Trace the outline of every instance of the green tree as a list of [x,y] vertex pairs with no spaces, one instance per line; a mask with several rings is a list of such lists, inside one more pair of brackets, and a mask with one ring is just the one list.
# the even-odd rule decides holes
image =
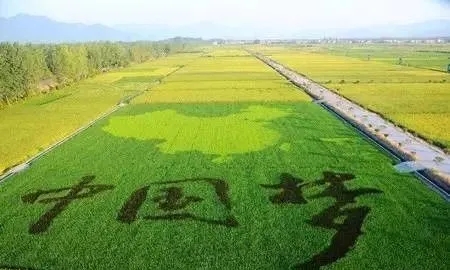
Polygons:
[[17,98],[25,96],[28,88],[27,70],[24,65],[24,52],[18,43],[11,44],[9,43],[1,43],[0,46],[0,97],[6,104],[10,104],[11,100],[16,100]]
[[186,44],[173,42],[164,44],[160,43],[140,42],[128,43],[118,42],[114,43],[110,42],[95,43],[39,45],[11,43],[0,43],[0,101],[8,104],[20,98],[25,97],[30,94],[32,89],[38,89],[39,82],[50,78],[55,79],[61,85],[68,84],[85,78],[94,74],[116,68],[124,67],[130,64],[130,62],[139,63],[174,52],[181,50],[186,47]]
[[163,51],[166,56],[171,52],[171,48],[169,44],[165,44],[164,47]]

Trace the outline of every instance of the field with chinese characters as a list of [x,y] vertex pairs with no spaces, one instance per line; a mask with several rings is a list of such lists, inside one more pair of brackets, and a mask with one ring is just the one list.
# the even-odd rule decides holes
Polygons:
[[[251,55],[237,48],[216,48],[197,54],[172,59],[169,66],[182,67],[122,108],[33,163],[29,169],[0,184],[0,268],[28,269],[319,269],[446,269],[450,239],[450,205],[413,176],[397,173],[393,168],[394,160],[363,138],[354,130],[311,101],[309,97]],[[131,82],[144,80],[154,72],[150,62],[139,67],[139,75],[126,78]]]
[[443,45],[434,47],[429,45],[403,46],[375,45],[331,45],[329,46],[292,47],[258,47],[257,49],[281,63],[305,75],[332,90],[384,116],[400,126],[449,151],[450,143],[450,73],[446,72],[449,63],[450,49],[449,45]]

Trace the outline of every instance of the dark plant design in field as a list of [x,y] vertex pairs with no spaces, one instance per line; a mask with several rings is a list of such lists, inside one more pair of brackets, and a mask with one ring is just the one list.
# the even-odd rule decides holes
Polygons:
[[166,212],[169,212],[178,210],[185,209],[189,204],[203,201],[202,197],[194,196],[185,196],[182,188],[178,187],[173,187],[171,186],[166,188],[162,188],[159,190],[165,194],[157,196],[152,199],[153,202],[158,204],[158,208]]
[[6,265],[0,264],[0,269],[3,270],[38,270],[35,268],[19,266]]
[[283,173],[280,177],[281,183],[273,185],[261,185],[262,187],[270,189],[281,189],[281,192],[270,197],[270,201],[275,204],[291,203],[294,204],[306,204],[307,202],[303,195],[302,188],[307,185],[302,179],[295,177],[287,173]]
[[19,266],[5,265],[0,265],[0,270],[37,270],[36,268],[26,267]]
[[[238,222],[231,213],[231,206],[228,194],[229,186],[224,180],[211,178],[195,178],[190,179],[160,182],[151,184],[138,189],[132,193],[119,212],[117,219],[118,221],[129,224],[137,220],[138,211],[147,200],[149,191],[156,191],[157,195],[148,200],[154,203],[157,210],[153,213],[145,216],[142,219],[155,221],[160,220],[188,220],[204,222],[209,224],[220,225],[228,227],[234,227],[238,226]],[[188,210],[190,205],[203,202],[205,200],[202,197],[194,195],[185,195],[183,184],[205,184],[211,187],[213,194],[225,210],[223,218],[219,219],[201,216]]]
[[[39,190],[22,196],[22,202],[31,204],[35,203],[48,204],[54,203],[54,206],[40,217],[38,221],[30,225],[29,229],[29,233],[34,234],[42,233],[48,230],[53,220],[67,208],[73,201],[91,197],[98,193],[115,188],[111,185],[89,185],[95,178],[95,176],[90,175],[88,176],[84,176],[79,183],[71,187],[47,190]],[[64,191],[68,191],[66,195],[62,196],[48,197],[49,194],[57,194]],[[45,198],[39,199],[44,196]]]
[[[313,256],[308,260],[294,266],[295,269],[318,269],[324,266],[329,265],[346,256],[349,251],[355,246],[359,236],[363,234],[361,228],[371,208],[364,206],[355,206],[357,197],[364,195],[381,193],[380,189],[362,188],[350,190],[345,186],[345,182],[355,179],[355,175],[325,171],[321,179],[309,182],[288,173],[281,174],[279,184],[264,184],[260,186],[277,192],[268,198],[275,205],[282,206],[286,204],[299,205],[310,203],[313,199],[328,198],[334,198],[333,204],[315,215],[308,221],[313,227],[323,228],[335,231],[329,246]],[[228,184],[225,180],[212,178],[193,178],[187,179],[152,183],[135,190],[125,202],[117,215],[117,220],[122,223],[131,224],[139,218],[149,221],[196,221],[233,228],[239,226],[238,222],[231,212],[231,207]],[[113,185],[90,185],[96,176],[84,176],[79,183],[71,187],[47,190],[40,190],[23,196],[22,201],[29,204],[38,203],[47,204],[54,203],[53,207],[41,216],[38,221],[30,225],[29,232],[34,235],[47,231],[53,220],[75,200],[91,197],[101,192],[113,189]],[[319,193],[305,198],[304,189],[310,187],[320,187],[324,189]],[[196,210],[195,206],[199,205],[214,208],[212,216],[206,212]],[[145,214],[139,214],[145,202]],[[62,197],[57,194],[66,192]]]
[[[261,187],[281,190],[279,194],[274,195],[270,197],[271,202],[275,204],[303,204],[307,202],[303,195],[302,188],[310,186],[326,186],[322,192],[311,197],[311,199],[329,197],[335,198],[335,203],[312,217],[309,222],[312,226],[335,230],[336,232],[332,238],[330,245],[319,253],[315,255],[307,261],[299,264],[294,267],[296,269],[318,269],[323,266],[331,264],[335,262],[339,259],[345,257],[349,250],[354,247],[358,238],[362,234],[361,227],[371,208],[365,206],[353,207],[347,207],[357,202],[354,200],[361,195],[381,193],[378,189],[364,188],[352,190],[348,190],[344,182],[352,180],[356,177],[351,174],[324,171],[322,179],[312,182],[304,183],[304,181],[289,174],[283,173],[280,177],[281,183],[274,185],[261,185]],[[343,222],[338,222],[339,218],[343,218]]]

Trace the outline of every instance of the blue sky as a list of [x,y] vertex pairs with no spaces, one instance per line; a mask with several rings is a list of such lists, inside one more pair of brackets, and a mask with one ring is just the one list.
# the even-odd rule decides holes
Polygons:
[[206,21],[218,24],[232,26],[261,27],[280,27],[292,25],[307,28],[352,28],[383,24],[403,24],[434,19],[450,19],[450,0],[378,0],[374,1],[358,0],[225,0],[124,0],[0,0],[0,16],[8,17],[21,13],[47,16],[60,21],[71,22],[79,22],[91,24],[100,23],[108,25],[125,24],[150,24],[183,25]]

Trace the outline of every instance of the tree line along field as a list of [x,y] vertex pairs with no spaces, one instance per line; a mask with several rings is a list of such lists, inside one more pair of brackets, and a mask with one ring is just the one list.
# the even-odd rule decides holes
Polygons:
[[[450,207],[446,202],[411,175],[399,174],[392,168],[393,160],[368,142],[355,131],[312,102],[304,93],[287,84],[284,78],[245,52],[236,48],[212,48],[199,55],[172,55],[170,66],[182,66],[156,86],[111,115],[38,160],[26,171],[12,177],[0,185],[0,268],[67,269],[319,269],[445,269],[450,241],[449,221]],[[134,67],[142,76],[123,76],[127,82],[142,82],[155,71],[156,63],[150,62]]]
[[185,44],[138,42],[129,43],[107,42],[71,44],[24,44],[1,42],[0,47],[0,89],[0,108],[40,92],[47,92],[55,88],[61,88],[72,83],[109,70],[126,67],[131,63],[139,63],[168,54],[172,51],[178,51],[186,48]]
[[[363,59],[353,52],[353,47],[347,46],[347,56],[335,54],[336,49],[329,50],[311,47],[301,48],[261,47],[261,51],[275,60],[305,75],[329,88],[375,112],[379,113],[399,125],[431,141],[435,144],[448,151],[450,144],[450,73],[426,69],[426,65],[419,64],[421,68],[395,64],[381,60],[386,53],[379,50],[372,50],[371,60]],[[441,52],[440,62],[446,61],[447,52]],[[418,52],[419,57],[424,53]],[[341,54],[345,49],[340,49]]]

